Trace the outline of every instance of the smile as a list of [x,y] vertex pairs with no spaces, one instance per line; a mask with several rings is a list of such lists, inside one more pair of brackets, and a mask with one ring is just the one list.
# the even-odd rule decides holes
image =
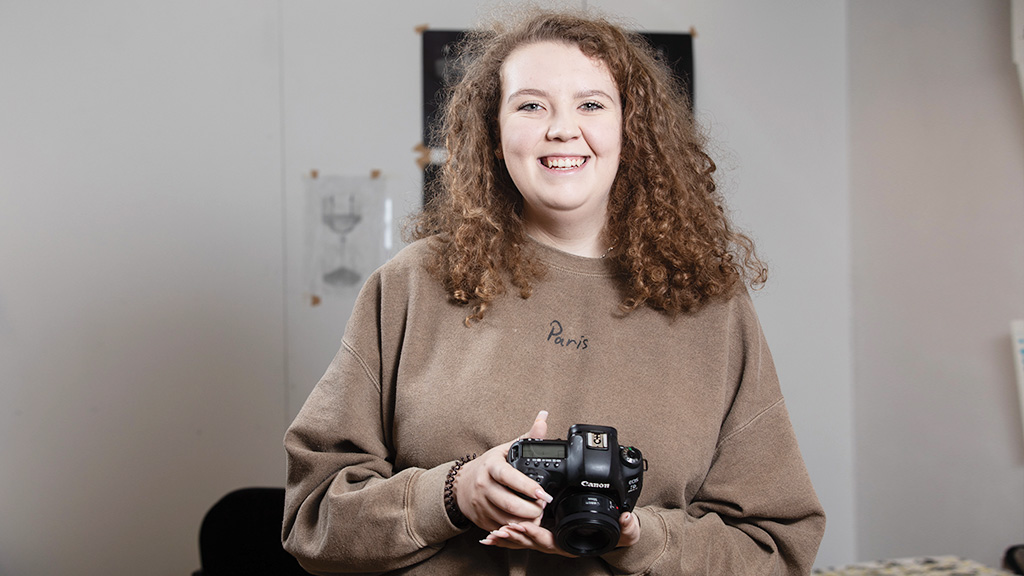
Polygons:
[[559,170],[569,170],[578,168],[585,164],[587,160],[587,157],[578,156],[573,157],[544,157],[540,159],[542,165],[550,169]]

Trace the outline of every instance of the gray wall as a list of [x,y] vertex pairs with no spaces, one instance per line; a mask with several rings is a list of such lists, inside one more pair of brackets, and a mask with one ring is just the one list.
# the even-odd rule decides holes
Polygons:
[[1024,542],[1024,455],[1009,333],[1009,320],[1024,316],[1024,103],[1011,53],[1008,1],[905,0],[898,2],[849,2],[851,212],[853,236],[855,400],[858,556],[872,558],[911,554],[958,554],[994,564],[1008,545]]
[[[304,279],[305,178],[313,168],[323,174],[364,175],[379,169],[399,217],[416,206],[420,185],[413,147],[419,140],[419,38],[415,27],[464,28],[477,21],[477,2],[398,1],[383,5],[327,0],[142,3],[110,0],[85,4],[53,1],[0,3],[0,459],[0,574],[147,573],[180,575],[198,567],[197,526],[209,504],[236,486],[283,484],[282,432],[335,351],[352,299],[342,293],[311,307]],[[1022,311],[1022,102],[1009,65],[1008,6],[1001,0],[965,3],[776,1],[646,0],[629,4],[638,29],[696,32],[697,112],[712,134],[726,192],[739,223],[753,233],[775,276],[754,298],[774,352],[797,433],[830,520],[819,565],[890,555],[956,553],[994,565],[1003,546],[1024,539],[1024,444],[1020,437],[1005,324]],[[931,54],[950,49],[936,28],[972,49],[935,76]],[[617,10],[616,2],[588,0],[587,6]]]
[[204,511],[220,495],[239,485],[281,484],[283,461],[279,447],[286,420],[283,347],[281,138],[277,2],[184,0],[172,2],[0,2],[0,574],[186,574],[198,567],[197,528]]

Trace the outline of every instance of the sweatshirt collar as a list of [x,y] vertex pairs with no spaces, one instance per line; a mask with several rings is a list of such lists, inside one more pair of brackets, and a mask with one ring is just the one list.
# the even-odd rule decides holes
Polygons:
[[584,257],[562,251],[541,242],[527,235],[527,241],[540,261],[553,268],[589,275],[610,277],[615,275],[611,260],[606,258],[592,258]]

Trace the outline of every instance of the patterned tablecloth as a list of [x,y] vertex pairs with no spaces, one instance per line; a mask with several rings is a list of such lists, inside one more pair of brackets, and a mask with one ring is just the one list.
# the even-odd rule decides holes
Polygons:
[[963,559],[953,556],[911,558],[859,563],[840,567],[818,568],[811,573],[815,576],[914,576],[920,575],[941,576],[1014,576],[1009,572],[990,568],[974,561]]

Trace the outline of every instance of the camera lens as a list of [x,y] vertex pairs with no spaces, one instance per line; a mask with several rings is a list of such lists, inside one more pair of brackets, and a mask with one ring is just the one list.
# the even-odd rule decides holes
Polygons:
[[571,495],[561,502],[556,512],[556,526],[554,532],[556,543],[562,550],[578,556],[590,556],[603,554],[615,548],[618,542],[620,531],[618,520],[619,510],[612,499],[604,495],[593,493],[581,493]]

